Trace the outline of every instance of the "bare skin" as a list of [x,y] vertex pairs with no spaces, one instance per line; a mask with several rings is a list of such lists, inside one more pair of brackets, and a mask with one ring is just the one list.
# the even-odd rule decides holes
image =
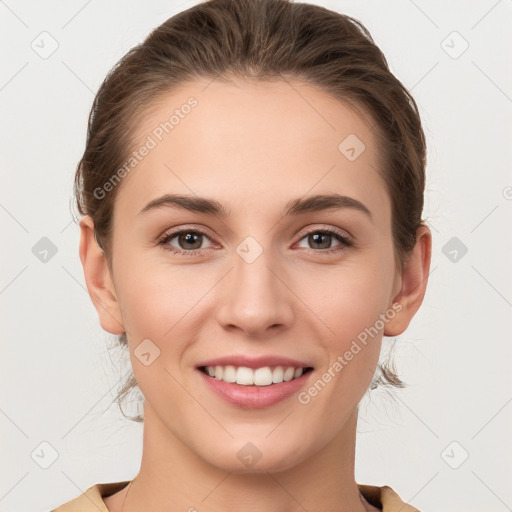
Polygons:
[[[104,501],[111,512],[208,510],[214,512],[227,510],[281,512],[315,511],[361,512],[378,510],[361,497],[354,477],[357,407],[369,385],[377,365],[383,336],[396,336],[404,332],[420,306],[426,290],[431,254],[431,234],[427,227],[419,229],[416,246],[403,273],[396,271],[391,234],[391,203],[379,171],[380,165],[370,121],[316,88],[297,82],[282,81],[259,83],[242,81],[232,84],[194,82],[165,96],[137,126],[135,148],[192,95],[199,103],[145,156],[122,182],[114,209],[112,273],[94,238],[91,218],[82,218],[80,253],[88,289],[104,329],[113,334],[127,332],[133,371],[145,399],[142,464],[122,509],[128,486]],[[195,366],[206,359],[234,354],[259,355],[276,354],[310,362],[314,369],[308,380],[308,389],[349,349],[354,339],[399,302],[401,308],[357,354],[305,405],[295,395],[267,408],[252,410],[231,405],[208,390]],[[346,194],[366,205],[372,216],[351,208],[325,210],[286,217],[280,216],[288,200],[319,194]],[[175,208],[161,208],[138,214],[149,201],[166,193],[184,194],[218,200],[231,213],[225,218]],[[172,230],[204,231],[197,255],[173,254],[157,242]],[[338,145],[351,133],[365,143],[365,150],[352,162],[338,150]],[[262,249],[261,255],[249,264],[235,250],[248,235],[254,238]],[[133,351],[147,338],[161,351],[150,365],[143,365]],[[315,243],[310,235],[326,228],[335,228],[356,242],[351,248],[333,237]],[[258,448],[262,458],[250,468],[243,465],[236,453],[250,441]],[[177,235],[165,244],[176,251],[189,252],[198,248]]]

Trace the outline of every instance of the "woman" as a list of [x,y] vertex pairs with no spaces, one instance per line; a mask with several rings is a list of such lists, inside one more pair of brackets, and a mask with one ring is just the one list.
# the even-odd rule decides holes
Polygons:
[[168,19],[122,59],[104,81],[93,103],[86,148],[75,179],[81,231],[80,254],[87,286],[103,328],[128,347],[134,375],[122,392],[138,386],[144,397],[143,455],[140,470],[132,481],[97,484],[55,511],[245,511],[415,511],[390,487],[359,484],[353,479],[358,403],[374,380],[400,386],[401,381],[389,368],[378,364],[382,337],[403,334],[421,304],[425,293],[431,257],[431,233],[421,217],[425,179],[425,140],[416,104],[405,88],[389,71],[385,58],[362,25],[353,19],[317,6],[282,0],[208,0]]

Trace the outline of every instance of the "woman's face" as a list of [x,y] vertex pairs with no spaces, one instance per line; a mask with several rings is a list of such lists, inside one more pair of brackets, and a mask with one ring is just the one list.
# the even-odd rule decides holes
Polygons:
[[[127,332],[134,374],[145,399],[145,421],[157,422],[159,431],[168,433],[209,463],[227,470],[244,471],[243,455],[262,456],[254,469],[285,469],[301,462],[336,439],[367,389],[377,365],[383,332],[393,324],[392,318],[401,315],[391,307],[401,285],[393,257],[390,199],[379,173],[380,164],[371,128],[362,117],[316,88],[295,82],[240,83],[194,82],[164,97],[137,128],[136,165],[126,174],[115,203],[113,227],[113,286],[119,309],[110,308]],[[271,357],[292,358],[301,366],[314,368],[302,376],[299,384],[290,382],[254,387],[223,383],[197,369],[206,362],[233,356],[262,359],[256,367],[269,366],[272,379],[277,361],[264,361]],[[168,204],[142,210],[152,201],[167,194],[187,196],[192,204],[203,198],[222,206],[225,216]],[[336,195],[352,198],[333,207],[333,199],[308,204],[308,197]],[[227,389],[228,399],[208,385],[214,382]],[[295,201],[305,202],[306,207],[285,214]],[[336,231],[351,242],[348,246],[325,229]],[[234,395],[236,386],[253,397]],[[281,397],[279,387],[293,391]],[[182,236],[164,236],[183,229]],[[256,373],[269,377],[268,369]]]

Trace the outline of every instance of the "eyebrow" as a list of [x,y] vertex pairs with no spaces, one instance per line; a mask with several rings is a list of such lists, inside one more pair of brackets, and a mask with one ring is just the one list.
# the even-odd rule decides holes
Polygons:
[[[289,200],[286,204],[282,216],[295,216],[307,213],[336,209],[350,209],[362,212],[373,222],[372,212],[361,202],[351,197],[338,194],[323,194]],[[222,204],[215,200],[196,196],[177,194],[166,194],[151,201],[137,214],[140,215],[149,211],[165,207],[176,208],[180,208],[188,211],[212,215],[221,218],[225,218],[229,216],[232,211],[226,209]]]

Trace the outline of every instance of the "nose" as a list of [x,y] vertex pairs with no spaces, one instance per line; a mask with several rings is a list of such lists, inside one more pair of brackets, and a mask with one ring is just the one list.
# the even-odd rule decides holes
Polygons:
[[228,273],[224,287],[224,294],[219,298],[220,303],[217,309],[217,320],[225,329],[238,330],[248,336],[259,338],[269,335],[270,329],[276,332],[290,327],[294,319],[294,311],[292,305],[294,295],[287,285],[286,272],[272,257],[269,251],[264,251],[256,260],[249,263],[237,254],[234,255],[234,268]]

